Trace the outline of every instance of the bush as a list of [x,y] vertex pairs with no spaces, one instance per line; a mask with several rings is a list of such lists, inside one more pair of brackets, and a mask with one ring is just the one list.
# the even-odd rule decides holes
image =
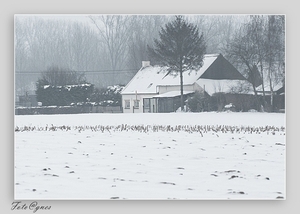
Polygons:
[[[220,93],[215,93],[211,96],[196,91],[194,95],[188,99],[187,103],[189,110],[193,112],[212,111],[221,111],[228,110],[241,112],[246,112],[252,109],[257,109],[257,101],[255,95],[251,94],[227,93],[218,92]],[[265,97],[266,102],[264,106],[264,110],[268,112],[272,112],[273,111],[278,112],[285,108],[285,95],[274,95],[273,103],[273,110],[271,110],[270,103],[270,96]],[[260,103],[263,104],[263,98],[260,94],[258,97]],[[229,109],[229,105],[231,106]],[[258,110],[261,111],[261,109]]]
[[38,102],[41,102],[43,106],[68,106],[72,103],[85,102],[89,101],[90,96],[94,90],[94,86],[86,82],[85,79],[84,74],[81,74],[75,71],[73,71],[67,68],[63,68],[53,65],[46,70],[42,73],[42,77],[37,81],[36,86],[36,97]]
[[208,95],[201,93],[197,91],[196,91],[192,97],[188,98],[187,102],[189,110],[193,112],[197,112],[210,111],[210,99]]
[[42,103],[43,106],[68,106],[72,103],[85,102],[89,101],[89,99],[95,87],[91,84],[80,84],[78,85],[69,85],[61,86],[41,85],[37,85],[36,96],[37,94],[37,101]]
[[106,88],[99,89],[95,89],[91,96],[91,97],[90,101],[98,103],[98,105],[103,106],[121,106],[122,102],[121,90],[125,87],[121,85],[115,85],[113,86],[109,86]]

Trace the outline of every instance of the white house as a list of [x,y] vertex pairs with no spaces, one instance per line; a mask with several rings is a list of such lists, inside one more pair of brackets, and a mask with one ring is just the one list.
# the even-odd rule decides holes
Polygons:
[[[180,80],[179,76],[169,75],[166,76],[166,68],[158,66],[151,66],[149,61],[143,62],[142,67],[124,88],[121,93],[122,95],[122,104],[124,113],[136,113],[159,112],[169,112],[179,107],[177,103],[172,101],[173,108],[171,110],[167,108],[166,100],[173,100],[180,97]],[[204,56],[203,66],[197,71],[187,71],[183,73],[183,85],[184,95],[187,96],[197,91],[211,95],[217,92],[230,92],[236,86],[240,85],[241,82],[249,83],[240,72],[220,54],[210,54]]]

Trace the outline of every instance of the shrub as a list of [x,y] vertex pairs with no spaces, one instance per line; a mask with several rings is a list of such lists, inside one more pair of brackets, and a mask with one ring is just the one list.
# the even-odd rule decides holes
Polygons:
[[42,85],[37,85],[36,96],[37,94],[37,101],[42,103],[43,106],[68,106],[72,103],[85,102],[89,101],[89,99],[95,87],[91,84],[84,84],[72,85],[58,86],[44,85],[40,84]]
[[197,91],[196,91],[192,97],[188,98],[187,102],[189,110],[193,112],[199,112],[206,111],[210,111],[210,97],[205,94],[201,93]]
[[124,87],[123,85],[115,85],[113,86],[108,86],[107,88],[95,89],[93,93],[92,92],[90,101],[98,103],[101,106],[121,106],[122,100],[121,92]]

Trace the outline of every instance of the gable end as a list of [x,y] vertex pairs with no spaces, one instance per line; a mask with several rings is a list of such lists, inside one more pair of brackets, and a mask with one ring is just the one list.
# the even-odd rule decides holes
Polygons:
[[217,58],[210,66],[201,76],[200,78],[207,79],[219,79],[238,80],[245,80],[245,77],[228,61],[220,54],[219,55]]

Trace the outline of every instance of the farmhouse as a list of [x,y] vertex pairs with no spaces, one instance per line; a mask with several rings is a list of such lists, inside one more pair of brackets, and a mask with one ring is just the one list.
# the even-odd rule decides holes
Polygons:
[[[159,112],[172,112],[180,107],[180,80],[179,75],[166,75],[166,68],[158,66],[151,66],[149,61],[144,61],[141,68],[132,79],[124,88],[122,92],[122,104],[124,113],[136,113]],[[220,92],[229,93],[243,83],[248,83],[244,76],[228,61],[220,54],[210,54],[204,56],[203,66],[197,71],[187,71],[183,73],[183,89],[184,99],[191,95],[197,91],[211,96],[213,93]]]

